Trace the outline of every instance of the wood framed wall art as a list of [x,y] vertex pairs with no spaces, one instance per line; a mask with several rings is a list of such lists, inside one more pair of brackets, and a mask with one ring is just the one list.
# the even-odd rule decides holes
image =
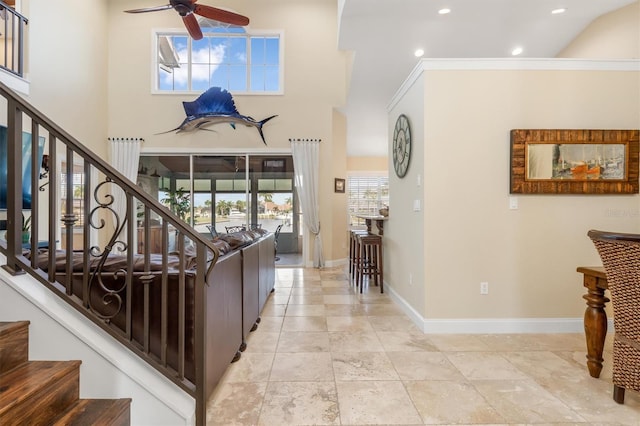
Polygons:
[[639,190],[639,130],[547,129],[513,129],[511,133],[511,161],[510,194],[637,194]]

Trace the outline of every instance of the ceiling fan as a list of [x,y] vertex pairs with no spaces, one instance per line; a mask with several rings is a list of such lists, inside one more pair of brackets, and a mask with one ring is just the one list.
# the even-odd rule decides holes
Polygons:
[[170,0],[170,4],[160,6],[130,10],[126,10],[127,13],[140,13],[160,11],[171,9],[175,9],[182,18],[183,22],[191,37],[195,40],[201,40],[203,36],[200,26],[195,15],[199,15],[209,19],[237,26],[245,26],[249,24],[249,18],[229,11],[205,5],[196,4],[197,0]]

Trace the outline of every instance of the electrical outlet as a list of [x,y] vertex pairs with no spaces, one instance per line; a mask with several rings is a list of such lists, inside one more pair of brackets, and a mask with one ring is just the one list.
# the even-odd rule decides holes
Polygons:
[[487,282],[481,282],[480,285],[480,294],[483,295],[488,295],[489,291],[489,283]]

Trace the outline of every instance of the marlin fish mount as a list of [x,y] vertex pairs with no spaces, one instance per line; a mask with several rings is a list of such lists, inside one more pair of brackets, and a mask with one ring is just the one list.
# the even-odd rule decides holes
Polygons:
[[215,124],[224,123],[228,123],[235,129],[236,124],[241,124],[251,127],[255,127],[258,131],[265,146],[266,142],[262,129],[263,125],[277,115],[270,116],[260,121],[257,121],[251,117],[242,115],[237,111],[232,95],[226,90],[219,87],[211,87],[192,102],[183,102],[184,109],[187,116],[184,120],[178,127],[163,133],[167,133],[173,131],[177,133],[196,130],[200,129],[207,130],[205,127]]

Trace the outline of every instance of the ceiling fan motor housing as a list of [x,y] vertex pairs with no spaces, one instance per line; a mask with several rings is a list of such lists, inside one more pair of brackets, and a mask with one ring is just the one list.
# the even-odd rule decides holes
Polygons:
[[170,3],[175,10],[177,11],[180,16],[185,16],[193,12],[195,8],[195,3],[190,0],[170,0]]

